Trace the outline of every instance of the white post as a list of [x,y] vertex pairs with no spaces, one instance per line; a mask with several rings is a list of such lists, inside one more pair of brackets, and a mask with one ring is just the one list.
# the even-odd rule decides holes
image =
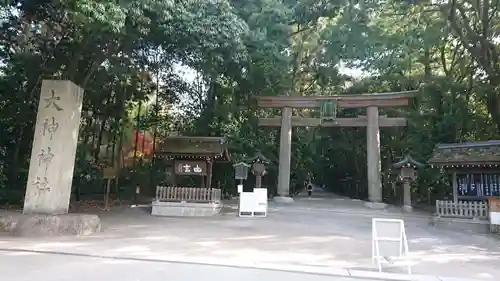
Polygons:
[[78,137],[83,97],[83,90],[70,81],[44,80],[42,85],[36,123],[25,199],[23,213],[27,214],[34,213],[50,214],[54,215],[68,213],[69,205]]

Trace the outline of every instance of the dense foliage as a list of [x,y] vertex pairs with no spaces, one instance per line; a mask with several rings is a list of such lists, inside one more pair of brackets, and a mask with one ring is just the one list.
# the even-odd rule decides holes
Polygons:
[[[423,162],[427,159],[436,143],[494,139],[500,134],[500,72],[498,36],[500,24],[499,0],[476,1],[456,0],[409,2],[393,0],[380,1],[274,0],[143,0],[139,1],[81,0],[0,1],[0,196],[3,200],[19,202],[24,192],[41,79],[70,79],[85,89],[84,110],[74,183],[76,195],[102,192],[102,175],[98,165],[105,150],[106,157],[132,150],[131,161],[121,173],[119,185],[126,194],[136,183],[148,190],[163,178],[162,163],[144,154],[145,140],[174,134],[228,137],[233,158],[242,159],[260,151],[272,161],[265,184],[275,187],[279,130],[258,128],[256,117],[276,115],[278,111],[256,110],[251,97],[257,95],[323,95],[395,91],[420,88],[422,94],[407,108],[387,110],[381,114],[407,116],[410,120],[408,128],[383,129],[381,135],[385,196],[393,197],[387,167],[406,153]],[[292,183],[302,182],[309,172],[334,189],[359,197],[366,196],[366,148],[365,131],[361,128],[293,128]],[[414,192],[422,202],[447,193],[440,171],[427,169],[420,173]],[[217,176],[224,186],[232,188],[231,170],[227,168]],[[340,110],[339,116],[354,116],[364,113],[360,110]],[[347,75],[345,67],[361,70],[363,75]],[[315,116],[316,112],[296,110],[296,115]],[[183,70],[189,70],[190,75],[182,75]]]

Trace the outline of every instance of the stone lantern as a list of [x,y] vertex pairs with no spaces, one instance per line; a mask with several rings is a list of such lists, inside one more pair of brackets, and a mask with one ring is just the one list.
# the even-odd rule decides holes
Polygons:
[[252,165],[252,172],[256,177],[256,183],[255,188],[261,188],[262,175],[263,177],[266,173],[265,166],[271,162],[260,152],[258,152],[254,157],[249,159],[249,161]]
[[235,170],[235,179],[239,179],[240,181],[241,184],[242,182],[242,181],[247,179],[248,175],[248,171],[250,167],[250,165],[243,162],[240,162],[233,165],[233,166]]
[[403,184],[403,211],[408,212],[412,212],[411,195],[411,182],[415,180],[417,177],[416,169],[419,168],[424,167],[425,165],[416,161],[410,156],[406,156],[404,159],[392,165],[393,168],[399,170],[399,174],[397,180]]
[[243,180],[246,180],[248,176],[248,170],[250,167],[251,166],[244,162],[240,162],[233,165],[234,169],[234,178],[238,180],[240,180],[240,184],[238,186],[238,193],[244,192],[243,191]]
[[235,179],[240,180],[240,184],[238,186],[238,193],[241,193],[243,190],[243,180],[246,180],[248,176],[248,170],[252,166],[243,162],[240,162],[233,165],[233,166],[235,170]]

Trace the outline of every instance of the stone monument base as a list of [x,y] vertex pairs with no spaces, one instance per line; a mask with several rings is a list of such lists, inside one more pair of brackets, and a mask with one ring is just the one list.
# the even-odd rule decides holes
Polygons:
[[8,214],[0,214],[0,232],[6,232],[11,235],[16,236],[66,236],[79,236],[88,235],[100,231],[101,227],[100,219],[97,215],[85,214],[66,214],[56,215],[34,214],[10,213]]
[[489,220],[472,219],[452,218],[445,218],[437,216],[432,216],[434,217],[430,218],[429,224],[435,227],[440,228],[448,229],[456,231],[464,232],[468,232],[483,233],[489,234],[491,232],[490,228],[490,224]]
[[404,205],[402,208],[403,213],[404,212],[408,212],[408,213],[413,211],[413,210],[412,206],[408,205]]
[[367,201],[364,203],[365,207],[367,207],[371,209],[386,209],[388,205],[384,203],[380,202],[373,202]]
[[295,200],[291,197],[279,196],[277,196],[272,199],[277,203],[293,203],[294,201]]

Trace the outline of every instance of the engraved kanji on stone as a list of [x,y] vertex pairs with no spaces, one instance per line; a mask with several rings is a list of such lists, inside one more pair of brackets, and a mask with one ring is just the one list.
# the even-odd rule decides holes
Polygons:
[[32,184],[40,190],[46,190],[50,191],[49,181],[48,181],[47,177],[43,177],[43,181],[40,177],[36,177],[36,180]]
[[47,171],[52,159],[53,159],[55,155],[52,153],[51,148],[52,147],[47,147],[47,149],[41,149],[40,153],[38,156],[38,166],[45,165],[45,171]]
[[45,108],[53,107],[58,111],[62,111],[63,109],[55,102],[60,101],[60,96],[56,96],[54,90],[51,90],[51,96],[48,98],[46,98],[44,99],[46,103]]
[[52,120],[49,124],[49,119],[47,118],[45,118],[43,125],[43,136],[47,135],[46,134],[47,132],[50,136],[50,140],[52,140],[54,134],[57,130],[59,126],[59,124],[60,123],[56,122],[55,117],[51,117],[51,121]]

